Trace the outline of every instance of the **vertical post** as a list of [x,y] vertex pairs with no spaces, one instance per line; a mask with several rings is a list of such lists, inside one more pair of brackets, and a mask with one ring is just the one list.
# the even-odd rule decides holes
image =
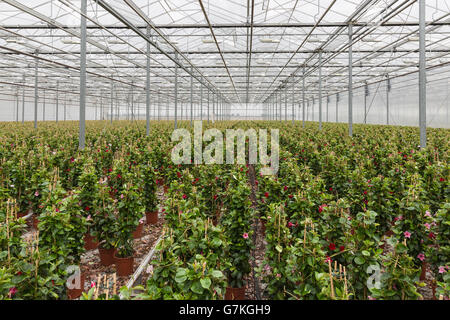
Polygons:
[[287,106],[288,102],[287,89],[288,82],[286,82],[285,87],[284,93],[286,94],[284,94],[285,98],[285,122],[287,122]]
[[303,70],[302,85],[302,102],[303,106],[302,115],[302,125],[304,129],[305,127],[305,110],[306,106],[305,99],[305,66],[303,66]]
[[22,125],[24,122],[25,100],[25,75],[23,75],[23,82],[24,84],[22,92]]
[[16,98],[16,122],[20,121],[19,120],[19,87],[17,87]]
[[[146,130],[147,138],[150,134],[150,44],[147,40],[147,61],[146,72],[145,93],[145,112]],[[150,30],[150,26],[147,26],[147,38],[150,40],[151,35]]]
[[352,47],[353,29],[353,25],[350,23],[348,27],[349,47],[349,69],[348,90],[348,118],[349,136],[351,137],[353,133],[353,117],[352,119],[353,113],[353,86],[352,53]]
[[44,122],[45,120],[46,103],[45,90],[43,90],[43,112],[42,117]]
[[419,0],[419,61],[419,115],[420,137],[420,148],[426,148],[427,139],[426,136],[426,62],[425,39],[425,11],[426,9],[425,4],[425,0]]
[[390,109],[389,93],[391,89],[390,81],[389,76],[390,75],[386,75],[387,79],[386,80],[386,124],[389,125],[389,117]]
[[322,51],[319,51],[319,130],[322,130]]
[[368,86],[366,82],[365,86],[364,99],[364,124],[367,124],[367,98],[369,95]]
[[339,93],[336,93],[336,124],[338,121],[338,111],[339,97]]
[[[147,49],[146,66],[146,135],[149,136],[150,130],[150,49],[150,44],[147,40],[147,46],[146,51]],[[151,34],[151,31],[150,26],[147,26],[147,37],[150,41]]]
[[135,120],[134,111],[134,81],[132,81],[131,88],[131,121],[134,121]]
[[113,82],[111,79],[110,88],[110,122],[112,125],[113,121],[113,90],[114,88],[113,89],[114,84],[113,86]]
[[279,119],[280,123],[282,120],[282,91],[280,87],[279,94]]
[[203,116],[202,118],[203,112],[203,85],[200,85],[200,120],[203,121]]
[[[193,76],[191,76],[190,79],[190,125],[192,128],[193,114]],[[191,73],[193,73],[193,67],[191,67]]]
[[[34,101],[35,105],[34,112],[34,128],[37,128],[37,119],[38,101],[38,60],[36,57],[35,66],[35,94]],[[36,56],[38,54],[37,50],[36,52]]]
[[160,104],[161,100],[160,102],[161,99],[160,94],[158,91],[157,98],[157,102],[158,106],[157,109],[158,107],[157,111],[158,113],[157,117],[158,121],[160,121],[160,117],[161,111]]
[[330,99],[329,95],[327,95],[327,99],[326,112],[326,122],[329,122],[329,105]]
[[87,0],[81,0],[81,23],[80,62],[80,100],[79,123],[79,147],[82,151],[85,147],[85,119],[86,97],[86,38],[87,34],[86,29],[86,20],[85,16],[87,13]]
[[64,121],[66,121],[66,106],[67,102],[66,101],[66,97],[64,100]]
[[[175,129],[177,129],[177,111],[178,105],[177,107],[178,97],[178,65],[179,64],[175,63],[175,95],[174,93],[175,99],[174,103],[175,107],[174,124]],[[178,63],[177,58],[178,57],[177,53],[175,53],[175,58]]]
[[295,82],[293,78],[292,89],[292,124],[296,123],[295,122]]
[[55,111],[56,115],[56,123],[58,122],[58,118],[59,106],[59,81],[57,81],[56,86],[56,113]]

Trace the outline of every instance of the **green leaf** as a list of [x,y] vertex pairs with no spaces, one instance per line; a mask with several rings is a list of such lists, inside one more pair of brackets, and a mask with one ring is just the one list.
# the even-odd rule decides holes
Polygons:
[[202,285],[200,281],[197,281],[193,283],[190,289],[195,293],[200,294],[202,294],[204,289],[203,289]]
[[280,245],[276,245],[275,248],[279,253],[282,253],[283,249]]
[[363,258],[359,256],[354,259],[354,260],[356,264],[360,265],[364,264],[365,261],[364,258]]
[[221,278],[223,277],[223,273],[219,270],[213,270],[212,272],[212,276],[215,278]]
[[211,280],[208,278],[202,278],[204,279],[200,279],[200,282],[203,288],[205,289],[209,289],[209,288],[211,285]]
[[370,256],[370,254],[367,250],[363,250],[362,253],[364,256]]

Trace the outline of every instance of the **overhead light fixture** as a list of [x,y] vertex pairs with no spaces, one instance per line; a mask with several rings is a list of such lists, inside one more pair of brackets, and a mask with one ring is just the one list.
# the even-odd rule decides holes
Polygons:
[[324,42],[324,41],[316,37],[309,37],[307,41],[311,43],[320,43]]
[[258,39],[261,41],[259,42],[266,43],[279,43],[280,41],[279,39],[263,38]]
[[411,65],[415,64],[419,64],[416,62],[411,60],[405,59],[402,60],[404,64],[413,64]]
[[9,43],[24,44],[26,43],[26,41],[22,39],[13,38],[9,38],[5,40],[7,41],[5,42]]
[[61,42],[65,44],[80,44],[80,40],[76,39],[62,39]]
[[270,63],[266,61],[259,59],[255,62],[258,64],[263,65],[269,65]]
[[215,42],[215,40],[211,38],[204,38],[206,39],[202,39],[202,42],[206,44],[216,43]]
[[362,38],[361,41],[364,42],[374,43],[378,42],[382,42],[381,40],[370,37],[364,37],[366,38]]
[[125,42],[119,39],[113,39],[106,41],[110,44],[124,44]]
[[410,36],[412,37],[408,37],[408,41],[413,41],[411,42],[418,41],[420,40],[418,36]]

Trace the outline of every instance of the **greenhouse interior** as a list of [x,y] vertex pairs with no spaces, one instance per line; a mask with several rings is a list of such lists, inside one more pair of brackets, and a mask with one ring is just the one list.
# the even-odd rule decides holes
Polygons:
[[[449,163],[450,55],[450,0],[32,0],[0,0],[0,300],[266,300],[450,300],[450,167]],[[269,304],[255,310],[270,315]],[[190,313],[190,309],[174,309],[178,315]]]

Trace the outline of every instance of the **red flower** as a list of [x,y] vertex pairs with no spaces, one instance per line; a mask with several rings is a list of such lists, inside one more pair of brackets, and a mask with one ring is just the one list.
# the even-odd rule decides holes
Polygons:
[[293,198],[293,195],[291,194],[287,196],[290,198]]
[[319,206],[319,213],[321,213],[322,212],[324,207],[328,207],[327,206],[326,204],[321,204],[323,205]]
[[345,246],[340,246],[339,249],[341,252],[345,250]]
[[119,173],[117,176],[118,179],[121,179],[121,175]]
[[332,192],[333,190],[332,186],[331,188],[330,186],[329,191]]
[[367,191],[364,191],[363,194],[366,195],[367,193]]
[[289,188],[287,186],[284,186],[284,191],[285,191]]
[[291,222],[289,222],[288,225],[289,228],[293,227],[295,225]]
[[266,191],[264,195],[267,199],[269,197],[269,193],[267,192]]
[[87,205],[85,208],[85,211],[89,211],[90,209]]
[[441,177],[440,180],[440,182],[444,182],[445,180],[445,179]]
[[435,234],[432,232],[431,231],[428,235],[428,236],[430,239],[434,239],[435,238]]
[[333,251],[337,248],[336,247],[334,243],[330,243],[329,245],[329,249],[332,251]]
[[183,194],[183,199],[186,199],[187,197],[187,195],[185,194]]
[[177,173],[178,178],[181,178],[181,174],[182,173],[178,172]]
[[217,199],[217,195],[214,195],[213,198],[215,201]]
[[17,273],[18,276],[22,275],[22,273],[23,272],[19,271]]

